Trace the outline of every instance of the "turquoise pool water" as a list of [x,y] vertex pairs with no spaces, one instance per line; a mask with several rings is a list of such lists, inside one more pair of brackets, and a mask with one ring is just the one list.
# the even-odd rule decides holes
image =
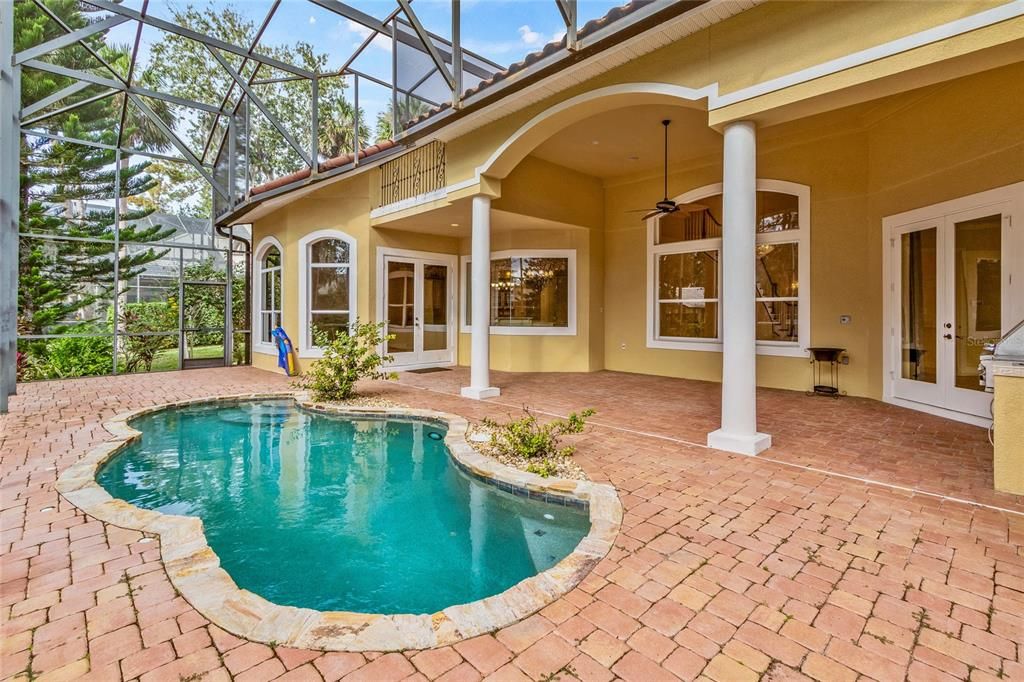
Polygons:
[[451,460],[443,441],[444,428],[424,420],[351,418],[302,411],[292,401],[267,401],[170,409],[143,416],[131,423],[144,437],[113,457],[100,471],[97,481],[113,496],[147,509],[202,518],[208,542],[238,585],[278,604],[318,609],[381,613],[426,613],[500,593],[521,580],[549,568],[569,554],[589,530],[588,515],[582,510],[516,496],[467,476]]

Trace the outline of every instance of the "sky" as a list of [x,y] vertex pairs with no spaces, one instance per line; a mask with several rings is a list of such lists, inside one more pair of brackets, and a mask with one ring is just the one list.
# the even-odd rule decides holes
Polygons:
[[[560,39],[564,33],[564,26],[554,0],[463,0],[461,14],[463,47],[505,67],[550,41]],[[263,44],[294,44],[299,41],[308,42],[327,55],[329,66],[339,69],[370,32],[363,26],[332,13],[306,0],[283,0],[264,36]],[[420,20],[428,30],[445,38],[451,36],[451,9],[449,0],[413,0],[412,6]],[[391,40],[379,35],[352,66],[389,82],[391,71]],[[259,26],[271,5],[271,0],[190,0],[193,6],[214,11],[230,6]],[[368,121],[375,121],[378,112],[385,109],[390,98],[389,89],[367,83],[360,85],[360,103]],[[626,0],[578,0],[579,25],[598,17]],[[347,4],[379,19],[386,17],[397,5],[394,0],[347,0]],[[181,8],[190,4],[188,0],[150,0],[148,11],[152,16],[172,20],[174,7]],[[127,22],[109,33],[108,42],[127,43],[134,39],[135,23]],[[158,31],[147,29],[144,33],[139,62],[144,65],[148,58],[147,42],[160,38]],[[141,0],[124,0],[124,6],[140,10]]]

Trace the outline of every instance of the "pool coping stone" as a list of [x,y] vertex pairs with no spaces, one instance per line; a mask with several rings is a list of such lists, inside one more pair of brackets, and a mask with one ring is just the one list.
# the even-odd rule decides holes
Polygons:
[[[233,634],[257,642],[324,651],[400,651],[445,646],[506,627],[539,610],[576,587],[608,553],[620,529],[623,512],[616,490],[607,483],[543,477],[504,465],[476,450],[466,438],[469,424],[465,417],[433,410],[401,407],[346,406],[312,401],[306,391],[289,391],[225,395],[160,404],[121,413],[103,423],[111,438],[90,449],[58,476],[56,491],[82,511],[106,523],[159,537],[163,567],[176,590],[208,620]],[[502,490],[541,501],[586,509],[589,513],[591,529],[571,553],[554,566],[516,584],[499,594],[464,604],[451,606],[432,614],[376,614],[308,609],[275,604],[252,592],[238,587],[206,540],[202,521],[195,517],[164,514],[140,508],[112,496],[95,481],[101,466],[142,434],[127,423],[138,417],[165,409],[215,403],[290,399],[307,411],[350,416],[414,418],[446,426],[445,443],[452,461],[466,474]]]

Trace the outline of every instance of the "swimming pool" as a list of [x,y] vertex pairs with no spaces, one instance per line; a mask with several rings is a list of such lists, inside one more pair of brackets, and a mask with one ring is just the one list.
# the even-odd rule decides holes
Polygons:
[[375,613],[430,613],[497,594],[554,566],[573,551],[591,528],[585,507],[546,502],[501,490],[464,472],[449,454],[444,439],[447,427],[443,422],[409,417],[325,414],[301,409],[291,399],[198,405],[165,409],[135,418],[130,425],[144,435],[111,456],[95,478],[110,495],[147,510],[202,518],[207,541],[237,585],[277,604],[313,609]]

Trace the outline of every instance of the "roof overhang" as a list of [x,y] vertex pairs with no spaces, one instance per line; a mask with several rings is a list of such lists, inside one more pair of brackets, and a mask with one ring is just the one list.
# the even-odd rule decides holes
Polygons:
[[589,33],[580,42],[579,49],[571,51],[564,48],[534,61],[524,68],[465,98],[459,108],[440,111],[396,137],[396,145],[388,154],[375,156],[373,162],[339,168],[249,199],[221,219],[222,224],[236,224],[254,221],[328,183],[332,183],[368,170],[421,142],[436,139],[447,141],[543,100],[580,82],[615,68],[643,54],[649,53],[758,5],[765,0],[654,0],[619,19]]

